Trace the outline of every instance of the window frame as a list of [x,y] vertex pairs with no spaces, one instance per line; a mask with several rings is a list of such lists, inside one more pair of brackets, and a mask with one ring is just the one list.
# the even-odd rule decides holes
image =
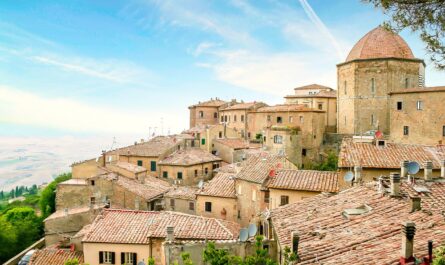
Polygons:
[[419,100],[417,100],[416,103],[416,109],[419,110],[423,110],[424,108],[423,101]]
[[182,171],[178,171],[177,174],[177,178],[178,180],[182,180],[183,178],[183,172]]
[[205,212],[212,212],[212,202],[205,202]]
[[157,165],[156,161],[150,161],[150,171],[152,172],[156,172],[157,170]]
[[409,136],[409,126],[404,125],[403,128],[403,135],[405,136]]
[[165,178],[168,178],[168,171],[163,171],[162,175],[164,179]]
[[193,202],[189,202],[189,210],[191,211],[195,211],[195,203]]
[[280,198],[280,206],[283,206],[289,204],[289,196],[287,195],[281,195]]
[[396,104],[396,110],[400,111],[403,110],[403,101],[397,101]]

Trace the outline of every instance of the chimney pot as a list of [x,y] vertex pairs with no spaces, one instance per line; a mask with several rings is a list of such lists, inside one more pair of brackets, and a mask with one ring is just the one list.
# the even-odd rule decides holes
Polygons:
[[401,164],[401,178],[406,178],[408,173],[408,167],[409,161],[405,160],[406,161],[402,161]]
[[421,198],[417,196],[413,196],[415,197],[411,197],[411,212],[413,212],[421,210]]
[[396,172],[394,172],[390,173],[391,193],[391,196],[399,196],[400,190],[400,174]]
[[167,241],[172,242],[173,242],[174,238],[174,227],[172,226],[167,226],[166,230],[167,232]]
[[416,223],[409,221],[407,221],[402,224],[402,234],[403,232],[402,240],[401,259],[406,260],[404,261],[412,259],[413,255],[414,238],[416,229],[415,224]]
[[441,178],[445,178],[445,159],[444,159],[442,160],[441,161]]
[[432,161],[426,161],[424,164],[424,179],[428,181],[428,180],[432,180],[432,171],[433,165]]

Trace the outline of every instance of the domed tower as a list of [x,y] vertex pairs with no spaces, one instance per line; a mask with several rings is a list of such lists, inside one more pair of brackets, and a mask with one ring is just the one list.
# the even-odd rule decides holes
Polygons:
[[398,35],[379,26],[368,33],[356,43],[350,52],[345,62],[337,65],[337,72],[338,88],[337,95],[338,113],[337,126],[339,134],[360,134],[370,130],[379,130],[388,136],[389,132],[389,92],[422,86],[424,81],[424,64],[423,60],[415,58],[408,44]]

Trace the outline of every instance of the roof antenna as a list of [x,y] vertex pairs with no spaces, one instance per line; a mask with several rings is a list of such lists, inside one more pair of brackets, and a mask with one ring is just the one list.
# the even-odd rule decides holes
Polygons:
[[112,144],[110,150],[113,150],[114,145],[116,144],[116,139],[113,135],[113,139]]

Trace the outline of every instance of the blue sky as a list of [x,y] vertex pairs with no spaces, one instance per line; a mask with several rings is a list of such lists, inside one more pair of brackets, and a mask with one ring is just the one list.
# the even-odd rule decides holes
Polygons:
[[[221,1],[141,0],[112,1],[108,0],[47,1],[3,0],[0,4],[0,136],[67,135],[113,135],[117,134],[148,135],[149,127],[156,127],[159,134],[162,120],[164,132],[179,132],[188,126],[188,105],[216,96],[225,99],[238,98],[246,101],[259,100],[272,104],[281,102],[284,95],[291,93],[293,87],[313,83],[336,87],[336,64],[342,62],[350,49],[358,39],[385,19],[381,12],[356,0],[328,1],[324,0],[262,1],[233,0]],[[423,46],[416,35],[409,32],[401,32],[418,58],[426,58]],[[427,60],[427,85],[444,85],[445,74],[435,71]]]

